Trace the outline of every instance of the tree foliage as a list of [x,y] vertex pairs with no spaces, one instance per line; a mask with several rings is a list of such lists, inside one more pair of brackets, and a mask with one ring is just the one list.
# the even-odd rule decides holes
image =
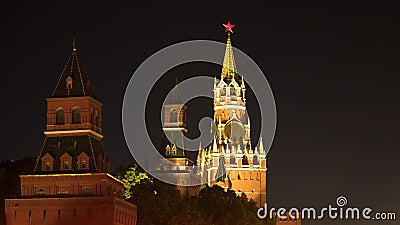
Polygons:
[[132,198],[132,193],[137,192],[135,186],[139,185],[140,184],[151,183],[152,181],[152,177],[151,177],[140,167],[136,164],[134,164],[127,169],[123,167],[121,167],[117,168],[116,177],[124,183],[124,198],[128,200],[128,199]]
[[154,179],[149,175],[144,176],[140,167],[133,166],[120,174],[126,188],[125,199],[138,207],[138,225],[175,225],[182,224],[205,225],[262,225],[260,224],[269,225],[276,224],[272,220],[261,220],[257,218],[257,207],[255,202],[247,198],[244,194],[240,197],[236,195],[234,191],[226,191],[218,186],[209,187],[207,186],[201,189],[198,196],[187,198],[181,197],[180,192],[173,186]]

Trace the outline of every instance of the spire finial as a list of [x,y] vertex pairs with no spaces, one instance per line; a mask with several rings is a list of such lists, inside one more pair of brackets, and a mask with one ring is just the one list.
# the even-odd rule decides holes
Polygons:
[[73,49],[74,53],[77,49],[76,46],[76,40],[74,36],[72,45]]
[[222,24],[226,27],[225,32],[228,32],[228,37],[227,39],[225,53],[223,62],[223,66],[221,74],[221,79],[224,79],[225,77],[229,79],[234,78],[237,73],[235,61],[231,42],[230,34],[233,33],[233,27],[236,26],[232,24],[231,25],[229,20],[227,24]]
[[232,34],[233,32],[233,27],[234,29],[235,25],[231,24],[229,20],[228,20],[227,24],[223,24],[223,25],[226,29],[225,30],[226,33],[227,31],[229,36],[231,32]]

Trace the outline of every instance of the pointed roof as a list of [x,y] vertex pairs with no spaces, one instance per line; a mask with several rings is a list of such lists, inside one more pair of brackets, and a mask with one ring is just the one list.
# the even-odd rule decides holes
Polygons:
[[178,82],[179,83],[177,79],[176,80],[175,87],[174,87],[170,96],[170,98],[168,102],[168,104],[180,104],[182,103],[180,97],[178,86]]
[[222,71],[221,74],[221,79],[227,78],[229,80],[234,77],[237,73],[236,65],[233,52],[230,35],[230,32],[228,32],[228,36],[227,41],[224,58]]
[[51,97],[70,97],[89,96],[94,97],[94,93],[91,87],[90,82],[80,62],[77,51],[75,39],[74,38],[72,52],[55,86],[51,95]]
[[44,141],[43,145],[37,157],[34,169],[34,173],[46,173],[46,171],[42,171],[42,158],[47,155],[53,156],[54,160],[53,170],[48,172],[55,173],[62,172],[61,158],[67,156],[72,158],[72,168],[71,172],[79,172],[78,165],[78,158],[82,153],[86,154],[89,158],[89,166],[88,171],[79,171],[82,172],[107,172],[107,168],[100,168],[98,164],[101,160],[99,161],[97,160],[107,158],[101,141],[88,135],[76,135],[74,136],[46,137]]
[[264,154],[265,153],[263,145],[262,137],[261,135],[259,142],[259,148],[260,154]]

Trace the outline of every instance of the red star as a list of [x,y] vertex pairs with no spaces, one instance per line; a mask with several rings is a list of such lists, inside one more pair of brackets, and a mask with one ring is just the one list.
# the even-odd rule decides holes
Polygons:
[[224,24],[222,25],[226,28],[225,32],[229,32],[233,33],[233,27],[234,29],[235,25],[231,24],[229,20],[227,23],[228,24]]

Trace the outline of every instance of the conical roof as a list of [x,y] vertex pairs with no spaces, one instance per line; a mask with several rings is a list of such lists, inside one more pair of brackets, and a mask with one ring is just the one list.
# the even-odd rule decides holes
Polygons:
[[91,86],[90,82],[80,62],[77,51],[75,41],[74,39],[73,45],[73,49],[71,54],[53,90],[51,97],[57,98],[58,97],[72,97],[89,96],[94,97],[94,93]]

